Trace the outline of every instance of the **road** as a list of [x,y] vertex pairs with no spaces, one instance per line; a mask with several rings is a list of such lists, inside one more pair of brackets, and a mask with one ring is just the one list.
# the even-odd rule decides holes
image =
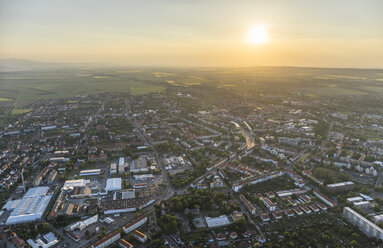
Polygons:
[[158,152],[152,142],[150,138],[147,137],[143,131],[140,126],[139,127],[130,114],[130,112],[129,108],[130,104],[129,101],[126,101],[126,108],[125,113],[128,117],[131,122],[137,130],[138,130],[145,141],[153,151],[156,158],[161,168],[162,174],[163,179],[165,180],[167,184],[168,194],[160,199],[157,199],[157,201],[167,200],[173,196],[175,192],[180,193],[180,190],[176,190],[172,185],[169,178],[162,160],[160,157]]
[[375,186],[380,187],[382,187],[383,179],[383,170],[379,175],[379,176],[376,182]]

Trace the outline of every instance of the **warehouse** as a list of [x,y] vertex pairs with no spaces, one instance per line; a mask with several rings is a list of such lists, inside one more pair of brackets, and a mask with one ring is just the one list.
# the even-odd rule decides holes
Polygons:
[[124,166],[125,162],[125,158],[124,157],[120,157],[119,160],[119,164],[118,162],[119,166]]
[[127,190],[123,190],[121,193],[121,199],[131,199],[135,198],[135,189],[125,189]]
[[111,163],[110,168],[110,175],[113,175],[117,173],[117,164],[115,163]]
[[122,182],[121,178],[109,178],[111,179],[107,179],[106,187],[105,190],[108,191],[116,191],[121,190],[121,182]]
[[230,225],[231,223],[227,216],[223,215],[218,217],[213,218],[209,217],[205,217],[206,222],[209,228],[216,228],[224,226]]
[[80,176],[95,176],[100,175],[101,171],[100,169],[91,169],[87,170],[81,170],[80,172]]
[[130,172],[132,173],[145,172],[149,171],[148,164],[147,165],[148,157],[145,155],[143,155],[138,158],[132,161],[130,168]]
[[144,198],[125,199],[115,200],[106,200],[102,202],[102,207],[104,211],[104,214],[115,214],[120,213],[133,212],[137,210],[138,209],[136,208],[141,209],[153,203],[154,203],[154,199],[146,197]]
[[87,227],[97,222],[98,220],[98,215],[95,215],[83,221],[79,221],[75,223],[74,224],[69,226],[69,230],[71,230],[72,231],[76,229],[83,230]]
[[48,196],[40,196],[25,198],[22,199],[17,206],[12,212],[6,222],[7,225],[13,224],[30,222],[34,221],[39,220],[41,219],[50,201],[52,196],[50,195],[46,195]]
[[60,189],[63,190],[67,190],[72,189],[76,187],[83,187],[90,183],[90,180],[79,179],[77,180],[69,180],[65,181],[65,182],[62,188]]
[[2,208],[12,212],[6,222],[7,225],[12,224],[31,222],[36,220],[40,220],[47,207],[49,203],[52,196],[50,195],[46,195],[49,189],[48,187],[37,187],[33,188],[30,188],[23,197],[22,199],[15,200],[7,202]]
[[47,191],[48,193],[49,187],[33,187],[35,188],[30,188],[25,194],[23,198],[28,198],[33,197],[42,196],[46,195]]
[[136,181],[141,181],[154,180],[154,176],[151,174],[143,174],[139,175],[135,175],[133,176]]
[[28,238],[27,243],[33,248],[40,248],[40,247],[44,248],[48,248],[53,246],[59,242],[59,241],[54,234],[55,233],[50,232],[42,236],[35,240],[29,239]]

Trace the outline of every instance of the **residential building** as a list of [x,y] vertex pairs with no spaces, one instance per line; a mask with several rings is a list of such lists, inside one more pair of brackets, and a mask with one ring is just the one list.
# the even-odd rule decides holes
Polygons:
[[274,203],[267,197],[264,197],[263,200],[264,204],[268,209],[270,211],[275,211],[276,208]]
[[343,216],[354,225],[356,226],[368,236],[370,237],[374,237],[378,239],[383,240],[383,229],[382,229],[378,226],[367,219],[349,207],[344,207],[343,212]]
[[142,243],[145,243],[147,240],[148,239],[146,235],[141,232],[137,230],[134,230],[133,233],[134,237],[139,241]]
[[120,231],[116,231],[108,235],[100,240],[96,242],[92,245],[91,244],[91,248],[104,248],[109,246],[121,238],[121,236]]

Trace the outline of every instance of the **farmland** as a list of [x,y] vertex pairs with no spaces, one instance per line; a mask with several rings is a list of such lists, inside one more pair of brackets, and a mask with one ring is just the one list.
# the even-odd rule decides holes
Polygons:
[[[29,104],[39,100],[53,98],[68,98],[85,95],[106,92],[122,92],[134,95],[140,95],[158,92],[162,92],[167,89],[180,90],[188,88],[198,91],[210,92],[214,91],[230,95],[230,97],[253,97],[259,94],[276,96],[293,95],[299,98],[313,98],[311,99],[352,96],[362,96],[370,95],[379,97],[383,92],[383,82],[380,81],[382,70],[332,69],[314,68],[276,67],[228,68],[217,68],[203,69],[199,68],[181,69],[142,69],[119,67],[103,67],[93,68],[89,67],[73,66],[73,68],[54,68],[25,71],[0,71],[0,104],[2,108],[2,114],[19,114],[27,112]],[[214,96],[207,94],[208,100]]]

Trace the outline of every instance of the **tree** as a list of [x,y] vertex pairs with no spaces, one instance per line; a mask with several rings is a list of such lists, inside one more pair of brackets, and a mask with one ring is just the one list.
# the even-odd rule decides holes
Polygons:
[[350,246],[354,247],[358,245],[358,242],[355,240],[353,240],[350,242]]
[[367,188],[363,187],[360,192],[363,194],[369,194],[369,190]]

